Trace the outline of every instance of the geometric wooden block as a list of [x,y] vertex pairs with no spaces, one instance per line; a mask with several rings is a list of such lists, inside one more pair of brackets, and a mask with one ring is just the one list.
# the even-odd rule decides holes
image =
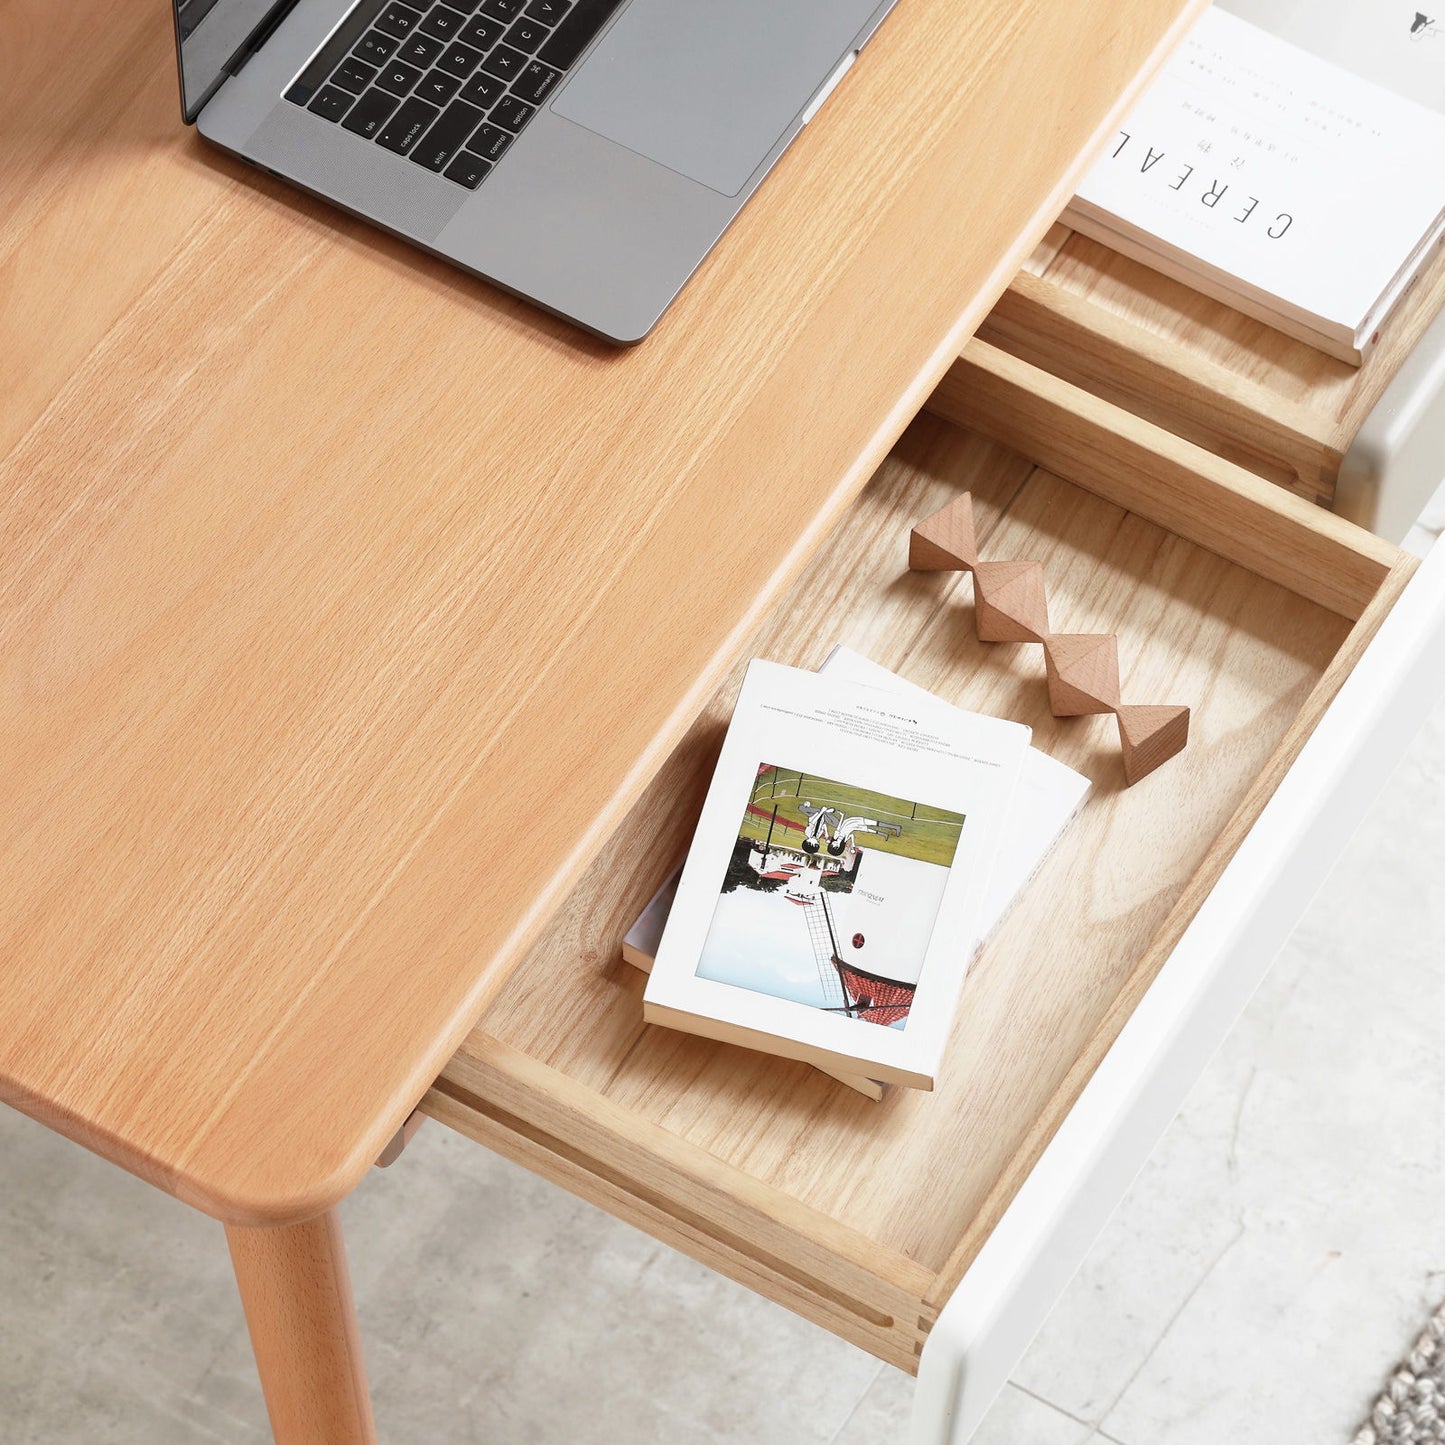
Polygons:
[[1043,564],[1035,561],[977,563],[974,568],[976,630],[979,640],[990,642],[1043,642],[1048,635],[1048,616]]
[[1126,782],[1133,785],[1184,748],[1187,742],[1190,710],[1185,706],[1130,705],[1118,707],[1117,713]]
[[1066,717],[1114,712],[1120,704],[1120,690],[1117,639],[1112,635],[1058,635],[1050,635],[1044,643],[1045,660],[1051,709],[1055,716]]
[[917,571],[948,571],[971,570],[977,562],[977,550],[971,496],[965,493],[913,528],[910,536],[909,569]]
[[1116,713],[1126,782],[1131,786],[1187,746],[1190,708],[1183,706],[1123,705],[1121,701],[1117,638],[1107,634],[1050,634],[1043,564],[1035,561],[980,562],[978,556],[971,497],[966,492],[911,530],[909,560],[910,570],[971,570],[974,578],[974,612],[977,637],[984,642],[1037,642],[1043,644],[1051,709],[1056,717]]

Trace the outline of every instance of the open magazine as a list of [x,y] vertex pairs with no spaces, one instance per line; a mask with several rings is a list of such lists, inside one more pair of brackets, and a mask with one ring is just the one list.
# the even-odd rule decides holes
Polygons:
[[927,695],[905,695],[757,660],[750,664],[643,998],[647,1020],[880,1080],[931,1089],[962,980],[982,928],[990,870],[1031,734],[1022,725],[963,712]]

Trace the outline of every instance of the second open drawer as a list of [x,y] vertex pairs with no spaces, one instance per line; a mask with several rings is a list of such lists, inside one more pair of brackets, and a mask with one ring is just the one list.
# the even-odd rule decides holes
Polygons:
[[[1370,535],[1134,416],[978,342],[914,424],[755,637],[739,639],[735,668],[428,1095],[423,1110],[894,1363],[912,1369],[932,1323],[1406,584],[1414,561]],[[899,1089],[874,1104],[807,1067],[641,1024],[642,978],[619,960],[620,936],[685,850],[746,659],[754,654],[813,668],[842,641],[959,705],[1029,722],[1037,745],[1094,779],[1093,797],[969,972],[940,1089],[930,1095]],[[1113,719],[1052,717],[1038,647],[979,644],[972,629],[967,577],[906,571],[908,529],[966,488],[974,494],[983,557],[1043,561],[1055,631],[1118,633],[1125,701],[1190,704],[1193,711],[1189,749],[1134,788],[1124,788]]]

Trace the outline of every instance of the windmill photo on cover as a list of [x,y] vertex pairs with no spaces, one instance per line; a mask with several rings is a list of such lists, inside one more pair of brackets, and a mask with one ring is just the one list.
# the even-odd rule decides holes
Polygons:
[[931,1089],[962,980],[980,935],[986,891],[1030,733],[1026,726],[961,711],[927,694],[902,693],[755,660],[748,669],[668,917],[644,996],[644,1018],[652,1022],[884,1082]]
[[803,770],[763,763],[742,817],[697,969],[697,976],[805,1004],[870,1024],[905,1029],[948,875],[966,819],[964,814],[810,774]]

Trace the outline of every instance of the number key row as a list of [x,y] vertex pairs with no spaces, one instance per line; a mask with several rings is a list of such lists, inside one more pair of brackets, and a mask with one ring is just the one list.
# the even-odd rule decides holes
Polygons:
[[[561,71],[534,57],[574,6],[571,0],[444,0],[364,0],[331,44],[353,47],[327,75],[324,49],[286,94],[318,115],[472,189],[478,185],[562,78]],[[600,0],[582,0],[581,11],[597,7]]]

